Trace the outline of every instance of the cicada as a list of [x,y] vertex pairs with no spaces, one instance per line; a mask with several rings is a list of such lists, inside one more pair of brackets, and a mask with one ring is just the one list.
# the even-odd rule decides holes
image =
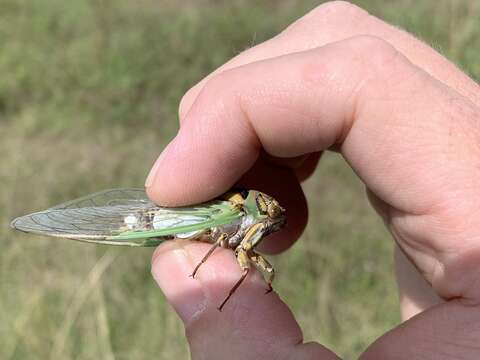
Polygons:
[[193,270],[192,277],[196,274],[199,268],[218,247],[231,248],[242,271],[240,279],[236,282],[218,309],[222,310],[225,304],[246,277],[252,264],[263,274],[268,286],[267,292],[271,292],[274,273],[272,265],[263,257],[255,251],[256,246],[268,235],[282,228],[286,222],[285,210],[270,196],[255,190],[233,190],[211,201],[187,207],[161,207],[150,201],[143,189],[110,189],[61,204],[48,209],[20,217],[12,221],[11,226],[20,231],[102,244],[140,246],[155,246],[166,240],[185,239],[208,242],[213,245]]

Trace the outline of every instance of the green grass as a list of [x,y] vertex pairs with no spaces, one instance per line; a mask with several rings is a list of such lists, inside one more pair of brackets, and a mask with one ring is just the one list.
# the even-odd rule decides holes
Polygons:
[[[177,129],[176,115],[179,98],[195,82],[233,55],[272,36],[315,5],[311,2],[240,1],[225,3],[211,1],[187,2],[180,7],[169,1],[120,1],[0,0],[0,150],[2,154],[0,175],[0,359],[186,359],[188,352],[181,324],[152,280],[149,268],[151,250],[102,247],[22,235],[12,232],[8,226],[9,220],[15,216],[104,188],[126,186],[141,186],[152,162]],[[305,332],[305,338],[322,342],[347,358],[355,358],[368,343],[399,322],[396,291],[392,271],[392,243],[381,222],[368,205],[362,186],[338,156],[330,154],[324,158],[316,174],[305,185],[313,221],[293,250],[272,259],[279,271],[275,288],[293,310]],[[478,55],[480,31],[476,26],[480,9],[468,1],[390,1],[367,0],[357,2],[373,13],[413,32],[442,51],[476,79],[480,78]]]

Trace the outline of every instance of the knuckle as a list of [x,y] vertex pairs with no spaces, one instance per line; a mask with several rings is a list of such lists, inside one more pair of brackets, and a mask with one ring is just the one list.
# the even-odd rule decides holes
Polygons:
[[363,79],[370,78],[383,78],[389,74],[395,66],[393,63],[398,56],[398,51],[387,42],[377,37],[366,35],[359,35],[328,46],[315,49],[317,56],[313,56],[310,61],[305,62],[303,72],[305,80],[314,84],[321,84],[329,81],[330,75],[328,74],[343,72],[345,73],[356,74]]
[[389,58],[394,55],[397,54],[397,50],[388,42],[378,37],[370,35],[359,35],[350,39],[354,47],[355,47],[365,54],[372,55],[376,57],[384,58],[385,57]]
[[362,16],[368,14],[364,9],[347,1],[330,1],[325,3],[318,6],[311,12],[312,16],[322,16],[320,17],[331,16],[336,18],[340,17],[344,20],[345,16],[352,17]]
[[369,17],[368,12],[357,6],[346,1],[330,1],[316,7],[307,14],[292,24],[287,30],[295,32],[310,31],[313,29],[323,30],[333,28],[337,29],[340,27],[355,27],[367,18]]
[[347,40],[347,45],[354,55],[358,55],[366,65],[374,71],[380,71],[384,69],[389,70],[390,66],[395,59],[397,59],[400,53],[388,42],[380,38],[369,35],[359,35]]

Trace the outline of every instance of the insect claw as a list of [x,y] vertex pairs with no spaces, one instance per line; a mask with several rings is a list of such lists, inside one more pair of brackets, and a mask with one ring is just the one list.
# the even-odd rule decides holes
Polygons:
[[197,265],[189,276],[190,277],[193,279],[194,279],[200,267],[204,262],[204,260],[201,260],[203,261],[198,264]]
[[244,280],[248,274],[249,272],[249,268],[244,268],[243,271],[241,278],[238,280],[229,292],[227,296],[223,301],[219,307],[217,309],[221,312],[224,306],[230,298]]
[[228,300],[230,296],[230,294],[221,304],[221,305],[217,307],[217,310],[220,312],[222,312],[224,306]]

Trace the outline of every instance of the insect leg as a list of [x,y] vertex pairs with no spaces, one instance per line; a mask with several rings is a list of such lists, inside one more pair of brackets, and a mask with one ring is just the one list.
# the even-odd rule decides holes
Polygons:
[[228,300],[237,289],[246,277],[249,271],[250,267],[249,265],[252,254],[254,254],[253,249],[257,243],[261,240],[264,232],[265,225],[262,223],[256,223],[248,228],[245,232],[244,238],[242,240],[235,250],[235,255],[238,263],[242,270],[242,275],[240,279],[235,284],[227,296],[218,309],[221,311],[223,307]]
[[224,233],[222,233],[211,247],[209,250],[202,259],[196,266],[190,276],[194,278],[198,270],[202,264],[206,262],[206,261],[209,257],[214,251],[217,247],[222,246],[226,239],[227,239],[228,235]]
[[247,276],[250,269],[248,255],[246,250],[242,249],[241,245],[235,250],[235,255],[238,263],[242,270],[242,275],[240,278],[231,289],[226,297],[218,308],[219,311],[221,311],[226,303],[241,284]]
[[275,272],[273,266],[262,256],[256,253],[252,252],[249,258],[250,260],[255,266],[262,274],[264,278],[267,283],[268,288],[267,286],[266,294],[270,293],[273,289],[271,284],[272,284],[275,274]]

